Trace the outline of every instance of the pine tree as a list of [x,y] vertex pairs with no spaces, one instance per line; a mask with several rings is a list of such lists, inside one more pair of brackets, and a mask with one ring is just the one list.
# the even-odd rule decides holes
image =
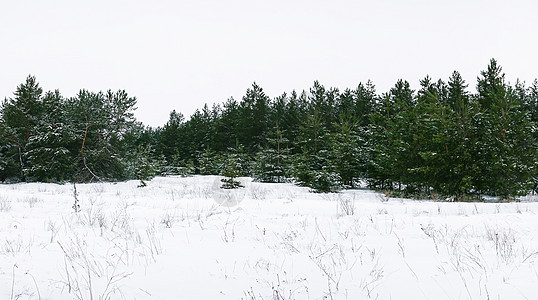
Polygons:
[[180,151],[179,144],[182,139],[182,127],[184,124],[184,116],[174,110],[169,114],[169,119],[162,129],[160,133],[160,139],[158,147],[158,152],[162,154],[169,160],[171,160],[173,155],[174,155]]
[[111,179],[125,179],[125,167],[120,156],[123,138],[135,124],[133,113],[136,103],[136,98],[130,97],[123,91],[114,92],[109,91],[105,94],[101,92],[97,93],[81,90],[76,97],[69,98],[66,102],[66,109],[68,121],[72,124],[72,134],[76,137],[69,149],[74,153],[78,153],[75,180],[84,181]]
[[382,190],[393,190],[392,162],[393,160],[391,149],[393,143],[395,126],[394,121],[396,114],[395,104],[390,94],[384,93],[380,98],[371,115],[371,121],[367,133],[367,154],[367,165],[368,183],[371,188]]
[[451,131],[454,126],[452,123],[453,116],[451,110],[448,106],[449,98],[449,87],[441,80],[433,82],[429,76],[420,81],[422,88],[418,91],[417,100],[417,104],[414,109],[416,118],[416,126],[413,132],[413,143],[418,154],[417,158],[410,166],[410,177],[409,181],[418,189],[417,192],[429,196],[433,193],[437,193],[444,194],[447,186],[450,182],[451,167],[451,157],[454,150],[450,140],[451,136]]
[[287,161],[287,156],[288,152],[287,147],[288,140],[284,136],[277,123],[273,137],[267,137],[267,148],[264,149],[258,152],[256,156],[254,178],[262,182],[275,182],[277,183],[284,182],[286,177]]
[[37,124],[34,130],[35,134],[30,136],[26,149],[26,156],[27,160],[26,173],[32,180],[44,182],[59,182],[70,179],[73,172],[74,165],[73,154],[67,147],[72,141],[74,137],[68,133],[70,133],[69,125],[66,121],[64,112],[65,108],[65,101],[57,89],[55,92],[47,92],[43,98],[42,105],[42,115]]
[[166,160],[166,165],[162,166],[164,171],[161,175],[179,175],[183,177],[190,176],[196,174],[196,170],[194,162],[192,159],[184,159],[178,151],[172,156],[171,161]]
[[482,71],[477,84],[478,93],[477,98],[480,105],[480,112],[476,115],[475,126],[478,139],[476,155],[475,159],[479,173],[474,176],[477,190],[484,193],[505,198],[527,192],[531,181],[531,174],[534,162],[535,146],[528,143],[528,137],[531,136],[532,129],[529,115],[521,111],[522,102],[514,94],[511,88],[505,83],[504,74],[501,67],[497,64],[496,60],[492,59],[486,71]]
[[198,166],[199,174],[204,175],[215,175],[219,174],[220,169],[218,156],[208,146],[203,152],[199,153],[198,158]]
[[477,105],[467,90],[467,85],[461,76],[458,72],[454,72],[450,78],[448,83],[449,87],[448,90],[447,105],[450,110],[447,116],[450,124],[449,132],[448,150],[450,155],[446,164],[447,166],[448,181],[442,188],[442,194],[449,196],[454,196],[458,200],[463,200],[474,192],[474,188],[473,177],[477,172],[474,149],[476,148],[476,137],[473,133],[473,126],[472,121],[477,112]]
[[235,146],[235,142],[238,138],[240,123],[241,122],[240,117],[239,103],[233,98],[229,98],[223,105],[222,112],[219,118],[215,120],[215,134],[213,142],[212,147],[215,151],[222,152],[227,151],[227,149]]
[[413,133],[416,129],[417,125],[417,119],[414,108],[416,104],[414,93],[407,81],[399,80],[389,93],[383,95],[377,109],[372,115],[372,122],[369,135],[370,153],[369,165],[370,183],[374,188],[389,189],[395,188],[394,184],[397,184],[397,189],[400,191],[405,184],[408,189],[413,188],[410,172],[416,164],[419,155],[413,140]]
[[0,119],[0,181],[3,182],[7,179],[15,178],[19,175],[18,168],[20,167],[16,160],[10,157],[13,147],[10,141],[5,138],[7,136],[4,122]]
[[307,117],[305,123],[301,128],[301,132],[298,138],[300,148],[302,152],[295,154],[292,159],[293,163],[293,176],[298,184],[310,187],[315,191],[320,192],[332,192],[338,190],[341,179],[335,171],[335,167],[333,163],[333,154],[330,150],[330,141],[329,134],[325,125],[322,121],[318,110],[312,110],[311,114]]
[[272,119],[276,122],[278,120],[279,126],[284,136],[289,142],[289,146],[290,154],[295,154],[302,151],[298,145],[300,142],[301,129],[304,125],[305,117],[307,114],[307,96],[305,92],[297,94],[294,90],[286,100],[284,112],[281,120],[279,119]]
[[418,119],[414,108],[416,104],[414,92],[407,81],[399,80],[390,92],[396,106],[396,116],[394,120],[394,132],[393,141],[390,150],[393,159],[392,163],[394,181],[398,183],[398,190],[402,190],[404,184],[408,193],[414,193],[417,187],[414,183],[416,182],[412,172],[416,165],[419,158],[418,150],[416,146],[414,132],[416,132]]
[[[532,136],[532,141],[533,145],[538,145],[538,90],[538,79],[535,79],[531,85],[526,92],[524,110],[530,114],[530,118],[533,125],[531,134]],[[535,160],[532,173],[533,175],[533,191],[535,194],[538,190],[538,160]],[[536,151],[533,157],[538,157],[538,147],[536,147]]]
[[5,165],[17,166],[15,173],[11,173],[7,176],[17,176],[20,180],[25,181],[27,167],[26,146],[30,139],[36,133],[34,132],[42,115],[42,97],[43,91],[35,77],[30,75],[27,78],[25,83],[18,86],[13,98],[5,99],[1,106],[3,124],[2,139],[4,143],[4,155],[10,160],[16,162]]
[[319,121],[324,124],[328,131],[332,131],[332,126],[338,119],[338,111],[337,103],[339,96],[339,91],[334,88],[327,89],[321,84],[317,81],[315,81],[313,87],[310,88],[309,103],[309,110],[310,114],[315,114]]
[[267,136],[268,130],[270,100],[261,87],[254,83],[253,83],[252,88],[248,89],[240,104],[239,110],[240,114],[238,133],[237,135],[240,143],[244,146],[249,154],[253,154],[259,149],[264,147]]
[[221,175],[227,177],[220,180],[224,183],[220,187],[226,189],[233,189],[245,187],[242,183],[236,179],[244,175],[242,171],[245,167],[244,147],[236,141],[236,147],[229,150],[228,154],[226,156],[224,167]]
[[366,163],[365,159],[366,159],[362,142],[357,132],[358,125],[350,119],[342,116],[339,122],[334,126],[336,130],[335,132],[331,134],[331,151],[334,158],[331,163],[334,164],[334,170],[341,180],[340,185],[349,188],[353,188],[355,183],[359,178],[362,172]]
[[300,136],[298,138],[299,142],[297,146],[301,152],[294,155],[293,162],[294,167],[293,170],[293,176],[299,184],[306,186],[310,186],[314,180],[314,173],[315,168],[319,168],[318,163],[315,158],[321,148],[321,139],[325,137],[326,132],[324,124],[322,123],[318,113],[314,110],[313,114],[308,116],[304,124],[301,128]]
[[341,187],[340,183],[342,182],[342,179],[336,170],[336,166],[333,164],[334,158],[334,154],[329,150],[322,149],[315,153],[312,157],[310,167],[311,167],[310,171],[311,173],[312,179],[309,185],[315,192],[320,192],[325,193],[338,191]]
[[140,180],[140,184],[139,187],[146,187],[146,181],[151,180],[157,173],[157,166],[152,157],[152,152],[151,146],[147,145],[145,146],[139,146],[136,151],[134,161],[134,175],[137,180]]

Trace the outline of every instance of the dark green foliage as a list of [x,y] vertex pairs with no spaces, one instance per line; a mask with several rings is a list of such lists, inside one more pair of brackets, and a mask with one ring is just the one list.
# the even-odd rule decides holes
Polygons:
[[476,164],[481,173],[475,174],[476,182],[476,188],[478,192],[507,198],[514,195],[519,195],[528,191],[534,165],[536,144],[528,141],[532,134],[532,124],[528,113],[524,112],[521,108],[524,103],[513,89],[506,84],[501,68],[493,58],[487,70],[482,72],[477,84],[479,111],[475,118],[477,141],[477,149]]
[[133,160],[134,164],[134,177],[139,180],[144,181],[150,180],[152,178],[157,174],[157,165],[153,160],[151,147],[148,145],[144,146],[138,146],[136,153],[135,151],[135,156]]
[[342,178],[340,176],[336,171],[336,167],[331,163],[334,161],[334,157],[332,153],[328,150],[321,150],[314,155],[313,155],[309,165],[310,169],[310,176],[308,186],[312,188],[315,192],[319,192],[323,193],[334,192],[338,191],[341,187]]
[[208,148],[207,147],[204,151],[199,154],[198,161],[199,165],[198,170],[199,168],[199,174],[204,175],[216,175],[220,173],[221,165],[221,160],[219,156]]
[[58,91],[43,93],[34,76],[29,76],[24,84],[20,85],[12,98],[2,103],[1,134],[2,141],[1,154],[8,159],[2,166],[5,176],[21,180],[59,182],[67,180],[84,181],[99,179],[117,180],[126,178],[124,157],[121,150],[127,148],[124,138],[135,124],[133,112],[136,105],[136,99],[129,97],[125,91],[101,93],[94,93],[83,90],[74,98],[64,99]]
[[469,194],[474,193],[474,185],[473,181],[474,175],[477,171],[473,153],[476,146],[476,137],[472,131],[472,118],[476,115],[477,109],[477,105],[467,90],[467,85],[458,72],[454,72],[450,78],[448,84],[448,93],[445,107],[448,109],[443,119],[443,124],[446,124],[447,136],[446,147],[447,159],[444,165],[444,171],[447,175],[445,180],[439,183],[439,192],[445,195],[451,195],[456,197],[456,199],[464,199]]
[[491,64],[478,80],[478,94],[473,98],[466,90],[467,85],[456,71],[450,79],[448,85],[441,81],[433,82],[428,77],[421,82],[422,88],[414,97],[405,82],[398,82],[389,94],[385,94],[373,111],[369,133],[370,149],[368,173],[371,185],[375,188],[396,190],[414,194],[427,194],[432,193],[464,199],[484,193],[501,197],[506,197],[528,192],[536,159],[536,140],[529,142],[528,138],[533,134],[533,123],[522,109],[523,99],[530,103],[526,89],[513,89],[505,84],[500,68],[493,59]]
[[273,136],[267,138],[267,147],[258,152],[254,164],[254,171],[253,178],[262,182],[274,182],[278,183],[286,181],[286,172],[288,168],[288,151],[287,147],[288,141],[284,136],[277,123],[274,134],[270,134]]
[[528,193],[538,180],[538,79],[528,86],[518,80],[513,87],[505,81],[501,67],[492,59],[487,69],[478,76],[477,92],[473,94],[459,73],[455,71],[447,81],[424,78],[415,92],[406,80],[400,80],[386,93],[378,95],[372,82],[358,84],[354,90],[327,88],[317,81],[306,91],[292,91],[271,99],[256,82],[248,89],[239,102],[231,98],[221,105],[205,106],[187,118],[173,110],[164,126],[156,128],[145,127],[133,118],[137,100],[123,91],[94,92],[82,90],[74,97],[64,98],[59,91],[44,92],[32,75],[16,89],[12,97],[3,101],[0,110],[0,180],[53,182],[138,179],[142,182],[156,175],[224,175],[223,188],[237,188],[241,184],[235,179],[240,176],[251,176],[262,182],[292,181],[318,192],[332,192],[344,188],[354,188],[358,182],[366,181],[372,188],[392,191],[393,195],[447,197],[458,199],[480,198],[483,193],[505,198]]
[[358,132],[359,126],[351,119],[345,117],[341,117],[340,121],[335,124],[335,131],[330,135],[331,145],[330,150],[334,158],[332,162],[334,171],[338,176],[342,187],[352,188],[355,186],[355,182],[359,179],[361,175],[365,175],[366,160],[364,143],[361,139]]
[[6,175],[9,177],[16,177],[25,182],[27,175],[27,145],[35,133],[34,130],[38,125],[42,116],[42,96],[43,92],[35,77],[28,76],[25,83],[18,86],[13,98],[7,99],[2,103],[2,125],[3,123],[2,138],[4,147],[4,155],[10,162],[6,163],[6,168],[13,172]]
[[236,141],[236,147],[229,149],[229,151],[224,162],[223,171],[221,175],[227,177],[220,180],[224,183],[220,187],[226,189],[234,189],[244,187],[236,178],[243,176],[243,171],[246,163],[244,153],[244,148]]
[[74,179],[80,181],[126,179],[124,172],[125,167],[120,156],[123,138],[135,124],[133,113],[136,103],[136,98],[129,97],[125,91],[98,93],[81,90],[77,96],[67,100],[66,107],[70,127],[66,129],[73,138],[70,142],[70,149],[73,154],[77,153]]
[[331,114],[320,110],[328,108],[324,104],[331,101],[333,90],[327,92],[323,86],[316,82],[313,90],[312,101],[305,118],[300,127],[300,131],[297,137],[297,148],[301,151],[293,155],[292,161],[293,163],[292,174],[298,184],[312,188],[315,192],[334,192],[340,188],[341,179],[336,172],[334,154],[332,150],[331,136],[326,124],[325,120],[332,118]]
[[269,104],[270,100],[268,96],[266,96],[261,87],[254,83],[251,89],[247,89],[246,94],[239,106],[239,112],[241,116],[239,119],[237,130],[237,137],[240,143],[245,147],[249,154],[255,153],[259,148],[265,146],[266,136],[267,138],[269,115]]
[[28,177],[35,181],[54,182],[59,182],[70,179],[68,176],[73,172],[74,165],[71,152],[68,148],[69,143],[73,136],[69,134],[68,124],[65,113],[63,112],[65,101],[61,96],[58,90],[54,92],[49,92],[43,97],[42,106],[42,115],[35,127],[34,134],[30,136],[26,149],[27,164],[26,165],[26,173]]
[[184,124],[184,117],[181,113],[177,113],[174,109],[170,114],[168,122],[164,126],[160,131],[160,142],[159,147],[160,153],[164,155],[167,159],[171,159],[179,150],[179,145],[182,138],[182,127]]
[[400,79],[389,93],[383,95],[379,103],[371,116],[371,124],[369,130],[370,151],[369,155],[370,159],[368,164],[368,168],[370,176],[370,185],[375,188],[384,189],[390,189],[394,188],[396,183],[398,189],[402,189],[402,185],[412,185],[414,173],[412,173],[417,162],[418,153],[414,139],[414,135],[417,129],[417,120],[415,108],[415,98],[414,91],[410,89],[409,83]]
[[[522,110],[530,115],[531,124],[538,125],[538,79],[536,79],[529,88],[525,88],[524,85],[520,85],[520,89],[519,98],[523,99],[523,103]],[[535,161],[531,171],[533,175],[533,185],[534,183],[533,191],[536,192],[538,185],[538,162]],[[532,138],[532,145],[538,145],[538,128],[534,125],[531,132]],[[535,150],[534,157],[538,157],[538,150],[536,147]],[[517,90],[517,84],[516,87]]]

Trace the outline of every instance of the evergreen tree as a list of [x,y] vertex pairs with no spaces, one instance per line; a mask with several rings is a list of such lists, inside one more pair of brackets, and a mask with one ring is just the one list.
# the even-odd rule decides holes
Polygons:
[[204,175],[216,175],[220,173],[219,171],[221,167],[219,164],[219,159],[215,152],[214,152],[208,147],[198,155],[198,164],[199,174]]
[[249,154],[253,154],[259,149],[264,147],[267,136],[268,129],[269,113],[270,100],[268,96],[266,96],[262,88],[255,83],[253,83],[252,88],[248,89],[240,105],[240,117],[238,131],[238,137],[239,141],[246,149]]
[[234,98],[230,98],[223,104],[222,112],[219,118],[215,120],[215,134],[214,141],[212,147],[215,151],[224,152],[229,148],[235,147],[235,142],[238,138],[239,129],[241,120],[240,119],[240,115],[239,104]]
[[7,179],[17,178],[20,174],[18,170],[19,170],[20,166],[17,161],[12,155],[13,151],[13,147],[12,143],[6,138],[7,136],[5,125],[3,121],[0,121],[0,181],[4,182]]
[[416,178],[412,172],[417,164],[419,157],[417,146],[414,133],[416,132],[418,120],[415,109],[416,101],[414,93],[407,81],[399,80],[390,92],[396,107],[396,116],[394,120],[394,132],[393,141],[389,152],[392,156],[393,180],[398,183],[398,190],[402,190],[402,185],[405,185],[408,193],[413,193],[417,187],[414,183],[416,182]]
[[393,143],[395,126],[394,121],[396,114],[395,104],[390,94],[386,93],[380,97],[379,102],[375,105],[374,110],[370,116],[371,120],[367,133],[367,154],[367,165],[368,183],[371,188],[382,190],[393,190],[392,161],[393,161],[391,149]]
[[169,115],[169,119],[160,132],[159,153],[163,154],[167,159],[171,161],[172,156],[182,149],[178,145],[182,139],[182,128],[184,121],[184,117],[181,113],[177,113],[174,109]]
[[391,91],[382,97],[376,111],[372,115],[372,122],[369,135],[370,144],[369,153],[369,163],[370,185],[376,188],[387,189],[394,189],[396,182],[398,191],[402,189],[402,184],[407,185],[407,189],[412,188],[413,178],[411,178],[410,172],[416,165],[418,158],[418,151],[413,140],[417,125],[417,118],[414,114],[415,99],[414,92],[407,81],[399,80]]
[[35,134],[34,130],[38,125],[39,120],[42,115],[42,97],[43,91],[39,84],[34,76],[28,76],[25,83],[18,86],[13,98],[5,99],[1,106],[3,124],[2,137],[4,144],[4,156],[16,163],[8,163],[5,165],[17,166],[16,171],[12,170],[8,176],[17,176],[20,180],[25,181],[27,167],[26,146],[30,139]]
[[286,98],[284,113],[281,120],[273,119],[278,122],[284,137],[289,141],[290,148],[289,149],[291,154],[295,154],[301,151],[300,147],[295,146],[300,143],[301,128],[304,124],[305,119],[304,116],[307,115],[307,97],[305,92],[301,93],[300,95],[293,91],[288,99]]
[[476,157],[478,174],[474,174],[476,188],[479,192],[506,198],[512,195],[518,195],[528,191],[531,180],[535,150],[535,145],[529,143],[527,137],[531,136],[532,128],[529,116],[521,110],[522,103],[514,94],[512,90],[505,82],[501,67],[497,64],[496,60],[492,59],[486,71],[482,71],[478,81],[477,88],[478,92],[477,99],[480,106],[480,110],[475,119],[475,128],[478,139]]
[[535,123],[538,123],[538,79],[535,79],[532,84],[527,91],[524,103],[524,109],[528,112],[529,112],[531,117],[531,121]]
[[298,138],[299,143],[297,145],[301,152],[294,155],[293,162],[294,166],[293,175],[298,183],[305,186],[310,186],[314,179],[314,169],[319,167],[317,161],[313,157],[317,155],[321,148],[321,139],[326,135],[325,127],[321,120],[318,113],[314,111],[314,114],[307,117],[303,126],[301,126],[301,132]]
[[240,181],[236,180],[239,177],[244,176],[244,173],[241,171],[245,168],[244,151],[244,147],[236,141],[236,147],[229,150],[228,154],[226,155],[225,164],[221,175],[227,177],[220,180],[224,183],[220,187],[226,189],[233,189],[240,188],[244,187]]
[[138,147],[134,154],[134,159],[132,160],[134,164],[134,177],[138,180],[140,180],[140,184],[139,187],[146,187],[146,181],[150,180],[157,174],[157,170],[158,166],[154,161],[152,157],[152,152],[151,146],[147,145],[145,146],[138,146]]
[[136,98],[130,97],[123,91],[114,92],[109,91],[105,94],[101,92],[97,93],[81,90],[77,96],[66,100],[67,117],[72,126],[72,134],[76,137],[69,146],[72,153],[78,153],[75,180],[88,181],[99,179],[125,179],[125,167],[120,155],[123,138],[135,124],[133,113],[136,103]]
[[309,185],[315,192],[320,192],[325,193],[338,191],[341,187],[340,183],[343,181],[339,174],[337,172],[336,167],[333,163],[334,159],[334,154],[330,150],[322,149],[315,153],[312,157],[310,164],[311,169],[310,170],[312,179]]
[[[535,79],[532,84],[529,88],[526,94],[524,110],[530,114],[530,118],[533,125],[531,134],[532,136],[532,141],[533,145],[538,145],[538,127],[537,129],[538,121],[538,79]],[[533,173],[533,191],[535,194],[538,189],[538,161],[536,158],[535,160],[532,173]],[[534,157],[538,157],[538,151],[534,155]],[[538,148],[536,146],[536,151]]]
[[373,108],[376,102],[377,98],[376,92],[374,84],[370,80],[365,84],[360,83],[357,88],[353,92],[354,104],[353,117],[357,120],[360,127],[364,127],[369,125],[370,121],[370,115],[373,111]]
[[283,135],[277,123],[273,136],[267,138],[267,148],[262,150],[257,153],[255,163],[254,178],[262,182],[275,182],[277,183],[284,182],[286,177],[287,161],[287,155],[288,151],[286,147],[288,141]]
[[344,187],[353,188],[356,180],[358,180],[366,165],[364,148],[357,132],[358,125],[350,119],[343,116],[335,126],[336,131],[331,134],[331,151],[334,158],[332,162],[334,170],[341,180],[340,185]]
[[67,147],[74,138],[71,134],[70,129],[64,114],[65,106],[65,102],[57,89],[55,92],[47,92],[43,98],[41,115],[35,127],[33,135],[29,137],[28,143],[26,147],[26,155],[27,160],[26,169],[26,173],[32,180],[44,182],[57,182],[71,179],[73,172],[74,165],[73,154]]
[[446,165],[446,171],[449,176],[441,191],[444,195],[453,196],[458,200],[465,199],[474,192],[473,174],[477,173],[474,150],[477,144],[476,137],[473,133],[472,128],[472,121],[477,112],[477,105],[467,90],[467,85],[461,76],[458,72],[454,72],[450,78],[448,83],[449,87],[448,92],[447,103],[450,110],[447,116],[450,124],[449,133],[448,150],[450,155]]
[[193,160],[189,159],[188,160],[182,159],[179,153],[176,153],[176,154],[172,156],[172,161],[170,166],[170,164],[168,165],[167,174],[176,175],[180,175],[183,177],[185,177],[196,174],[196,169]]
[[339,91],[334,88],[327,89],[317,81],[315,81],[313,86],[310,90],[309,100],[310,100],[308,109],[310,114],[315,114],[319,121],[324,124],[328,131],[332,131],[332,126],[338,119],[338,110],[337,103],[339,96]]
[[308,116],[304,124],[301,128],[301,133],[299,137],[299,146],[302,152],[295,154],[293,158],[293,176],[299,184],[310,187],[318,192],[332,192],[337,190],[341,181],[332,163],[333,155],[330,150],[330,141],[327,129],[321,119],[320,114],[317,110],[313,110],[311,115]]
[[422,88],[418,91],[417,98],[417,104],[414,109],[414,115],[416,118],[416,126],[413,131],[413,144],[418,154],[414,161],[410,166],[408,182],[412,184],[416,188],[418,193],[427,194],[433,191],[442,194],[442,191],[448,180],[450,169],[449,159],[452,149],[452,145],[449,145],[449,139],[451,124],[450,109],[446,106],[447,98],[447,85],[442,81],[433,82],[429,76],[420,81]]

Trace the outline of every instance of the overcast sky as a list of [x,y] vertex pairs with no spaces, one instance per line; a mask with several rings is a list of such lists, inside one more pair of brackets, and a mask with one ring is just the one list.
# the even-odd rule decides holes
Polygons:
[[168,120],[169,113],[173,108],[188,117],[205,103],[222,102],[232,96],[238,101],[255,80],[272,98],[286,91],[308,89],[316,79],[327,87],[354,88],[360,82],[373,81],[379,93],[388,91],[399,78],[407,79],[416,90],[420,79],[428,74],[435,79],[447,79],[454,70],[459,70],[473,91],[480,71],[486,68],[490,58],[497,58],[511,83],[517,78],[529,83],[538,77],[538,0],[387,0],[367,1],[335,0],[327,1],[305,0],[265,0],[176,1],[108,0],[77,1],[69,0],[31,1],[2,1],[0,7],[0,98],[11,97],[17,86],[30,74],[35,75],[45,90],[59,89],[65,97],[74,96],[82,87],[91,91],[124,89],[138,100],[137,119],[148,125],[161,126]]

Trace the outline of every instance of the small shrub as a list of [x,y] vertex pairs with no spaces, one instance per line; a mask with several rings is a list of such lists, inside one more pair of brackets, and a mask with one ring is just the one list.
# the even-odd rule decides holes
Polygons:
[[160,223],[164,225],[167,228],[172,228],[175,223],[176,223],[177,219],[177,217],[173,214],[169,212],[167,212],[161,217],[161,221]]
[[1,198],[0,199],[0,212],[6,212],[10,211],[12,207],[11,206],[11,201],[3,197]]
[[24,202],[28,204],[30,208],[32,208],[34,207],[36,203],[40,202],[40,199],[39,199],[35,197],[27,197],[23,199],[23,203]]
[[339,212],[341,215],[350,216],[355,214],[355,196],[353,193],[353,197],[345,197],[341,195],[338,195],[338,204]]

